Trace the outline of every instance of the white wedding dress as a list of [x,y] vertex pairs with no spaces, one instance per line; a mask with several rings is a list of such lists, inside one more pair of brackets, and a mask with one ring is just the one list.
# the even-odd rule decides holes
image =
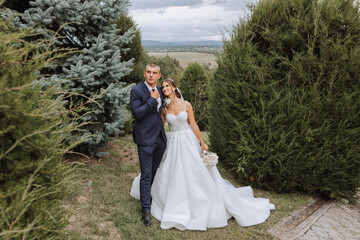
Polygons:
[[[188,115],[186,109],[177,115],[167,114],[166,119],[169,125],[170,130],[167,134],[167,147],[165,151],[161,162],[156,174],[151,190],[152,201],[151,208],[151,215],[161,222],[161,228],[165,229],[174,228],[181,230],[205,230],[208,228],[226,227],[228,218],[234,217],[237,223],[242,226],[248,226],[258,224],[263,222],[270,216],[270,210],[275,209],[274,205],[270,203],[268,199],[258,198],[254,198],[252,188],[248,187],[235,188],[231,183],[221,177],[216,167],[207,169],[200,157],[201,148],[198,140],[187,122]],[[130,194],[136,199],[140,199],[139,184],[140,176],[137,176],[133,182]]]

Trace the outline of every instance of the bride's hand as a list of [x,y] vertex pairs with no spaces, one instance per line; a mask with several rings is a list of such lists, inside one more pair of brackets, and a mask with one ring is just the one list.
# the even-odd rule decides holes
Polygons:
[[207,144],[203,143],[201,146],[201,152],[204,152],[204,150],[208,152],[208,148]]

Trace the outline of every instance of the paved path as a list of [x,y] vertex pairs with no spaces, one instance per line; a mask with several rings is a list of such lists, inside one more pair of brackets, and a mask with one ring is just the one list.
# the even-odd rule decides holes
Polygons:
[[275,226],[269,229],[269,231],[275,239],[284,240],[329,240],[333,239],[340,240],[342,239],[347,240],[360,240],[360,203],[355,204],[355,205],[343,203],[338,201],[324,201],[317,199],[312,203],[300,209],[295,211],[283,219]]
[[341,203],[337,202],[332,202],[326,204],[314,213],[315,216],[308,219],[300,224],[298,228],[302,229],[296,237],[298,237],[294,239],[302,240],[323,239],[349,239],[360,240],[360,209],[355,206]]

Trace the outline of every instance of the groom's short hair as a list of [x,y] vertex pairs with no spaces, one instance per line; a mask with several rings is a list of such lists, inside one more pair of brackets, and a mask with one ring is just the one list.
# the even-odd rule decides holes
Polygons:
[[159,73],[160,71],[160,66],[157,64],[153,62],[149,63],[146,65],[146,67],[157,68],[159,69]]

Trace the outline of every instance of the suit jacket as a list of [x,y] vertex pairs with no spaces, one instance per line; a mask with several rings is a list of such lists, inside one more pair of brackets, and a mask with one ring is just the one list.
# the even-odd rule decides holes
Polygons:
[[134,142],[138,145],[151,145],[155,144],[159,131],[161,130],[164,139],[166,142],[166,137],[164,128],[161,116],[161,112],[164,105],[164,98],[160,87],[156,85],[156,87],[160,94],[161,100],[161,106],[158,113],[157,109],[158,101],[154,98],[150,97],[150,92],[146,85],[144,81],[137,85],[131,90],[130,99],[131,108],[135,121],[133,132],[133,136]]

